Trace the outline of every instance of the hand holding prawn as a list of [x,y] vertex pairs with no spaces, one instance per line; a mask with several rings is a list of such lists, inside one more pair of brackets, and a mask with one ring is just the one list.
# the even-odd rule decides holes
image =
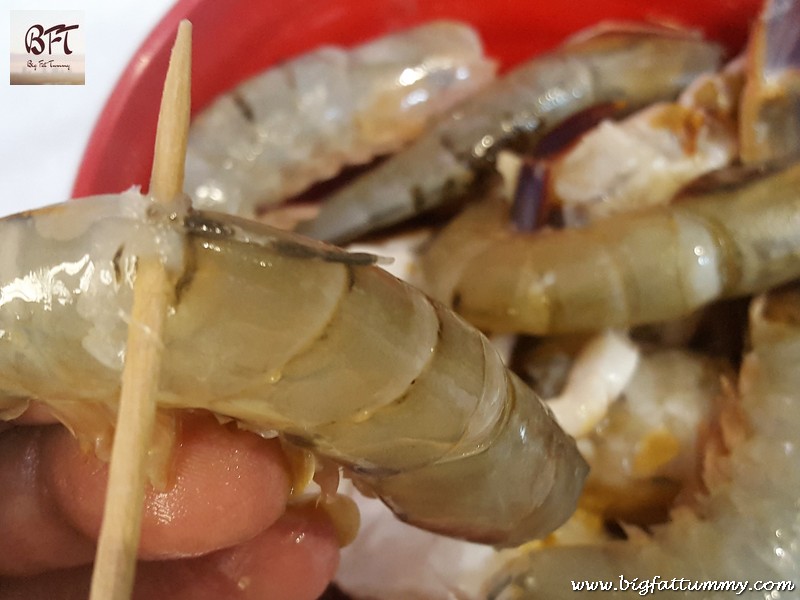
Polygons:
[[[155,258],[176,274],[175,302],[165,323],[164,356],[158,394],[160,405],[175,408],[204,407],[266,434],[280,431],[283,437],[339,462],[363,485],[377,493],[405,519],[437,531],[498,544],[516,544],[548,531],[569,516],[585,472],[571,441],[554,424],[540,402],[504,367],[486,339],[443,308],[371,266],[372,257],[348,254],[239,219],[193,211],[160,211],[143,196],[131,192],[120,197],[95,198],[7,219],[2,223],[3,257],[0,288],[0,402],[9,415],[24,407],[26,397],[42,400],[91,447],[101,448],[113,421],[132,293],[141,259]],[[500,467],[525,465],[514,475]],[[227,297],[232,289],[238,297],[235,305]]]
[[92,446],[107,433],[118,392],[120,366],[137,257],[154,253],[180,270],[174,306],[165,324],[165,347],[158,401],[165,408],[207,408],[260,432],[274,432],[345,465],[354,478],[373,490],[406,520],[438,531],[497,544],[517,544],[557,526],[571,511],[583,478],[583,466],[571,441],[557,428],[538,399],[505,369],[487,340],[443,307],[371,265],[371,256],[352,254],[230,216],[197,212],[175,219],[156,213],[146,198],[131,192],[119,197],[97,197],[3,220],[4,262],[0,287],[0,384],[5,410],[24,406],[20,398],[39,398]]
[[[226,597],[232,592],[241,593],[241,581],[214,580],[214,561],[224,560],[233,565],[281,542],[280,523],[262,532],[284,510],[289,479],[279,445],[251,443],[233,447],[227,442],[246,439],[239,433],[227,438],[213,422],[197,427],[197,418],[184,420],[180,452],[176,452],[173,484],[167,491],[150,493],[146,510],[142,510],[144,471],[142,461],[150,441],[155,408],[150,385],[157,387],[161,324],[169,288],[167,268],[153,254],[138,262],[130,326],[110,477],[106,485],[106,467],[91,466],[91,459],[77,454],[70,436],[61,428],[17,428],[5,433],[2,439],[7,451],[3,453],[4,503],[10,506],[0,524],[7,549],[0,571],[29,577],[3,582],[3,591],[12,594],[57,596],[67,593],[84,595],[89,579],[88,569],[79,567],[59,574],[47,573],[51,569],[82,564],[91,556],[92,541],[100,530],[96,564],[92,576],[91,598],[127,598],[132,592],[133,569],[142,518],[144,534],[143,555],[153,558],[202,553],[224,546],[234,546],[224,552],[196,560],[196,567],[210,574],[205,583],[192,574],[191,563],[170,562],[164,571],[158,562],[145,564],[137,584],[136,596],[201,597],[214,588],[214,598]],[[233,451],[235,456],[216,462],[223,470],[221,483],[238,458],[258,470],[249,477],[240,469],[238,475],[248,477],[247,485],[275,481],[262,492],[274,488],[269,498],[257,499],[267,512],[244,512],[243,529],[227,518],[222,538],[205,526],[203,538],[179,533],[193,518],[202,518],[203,508],[191,491],[202,485],[201,473],[209,469],[208,454],[187,468],[185,460],[204,443],[211,452]],[[169,69],[159,122],[151,190],[169,212],[171,201],[180,188],[188,111],[189,26],[182,23]],[[326,570],[317,558],[317,568],[292,585],[291,568],[279,574],[263,572],[247,581],[253,592],[289,583],[288,596],[315,597],[330,579],[335,562],[331,560]],[[310,549],[335,559],[336,553],[310,527],[307,545],[294,558],[298,565],[309,562],[302,555]],[[225,507],[225,497],[242,507],[242,496],[248,493],[238,485],[227,485],[214,506]],[[28,541],[31,529],[48,541],[47,549]],[[183,509],[164,520],[173,505],[180,505]],[[164,572],[169,572],[171,584],[165,586]],[[25,505],[25,510],[13,510],[14,506]],[[240,544],[260,533],[251,543]]]
[[[276,597],[294,600],[317,598],[333,577],[339,552],[336,532],[324,510],[306,506],[285,508],[291,483],[280,444],[237,429],[234,425],[222,426],[210,415],[185,413],[179,419],[181,432],[175,454],[171,485],[163,491],[147,488],[133,599],[166,598],[173,600],[226,600],[243,597],[243,587],[252,598]],[[102,518],[108,464],[80,450],[71,434],[64,427],[25,422],[0,433],[0,598],[88,598],[94,545]]]

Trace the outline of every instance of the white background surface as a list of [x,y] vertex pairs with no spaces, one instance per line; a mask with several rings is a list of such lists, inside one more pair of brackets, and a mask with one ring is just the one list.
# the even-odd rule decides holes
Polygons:
[[[152,29],[173,4],[173,0],[72,0],[66,4],[63,0],[0,0],[0,95],[0,217],[25,209],[53,203],[68,199],[88,138],[99,115],[118,78],[134,53]],[[9,85],[10,10],[52,10],[65,8],[84,11],[86,50],[86,82],[84,86],[13,86]]]

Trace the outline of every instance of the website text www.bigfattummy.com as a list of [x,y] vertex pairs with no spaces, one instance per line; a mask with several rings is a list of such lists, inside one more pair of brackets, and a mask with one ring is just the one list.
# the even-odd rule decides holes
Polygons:
[[620,575],[618,581],[607,581],[571,580],[572,591],[606,592],[617,591],[624,591],[633,592],[643,596],[660,592],[691,592],[726,591],[738,595],[748,592],[768,592],[795,591],[795,584],[791,581],[761,581],[734,580],[720,581],[708,580],[702,581],[680,578],[664,579],[658,576],[648,579],[630,578]]

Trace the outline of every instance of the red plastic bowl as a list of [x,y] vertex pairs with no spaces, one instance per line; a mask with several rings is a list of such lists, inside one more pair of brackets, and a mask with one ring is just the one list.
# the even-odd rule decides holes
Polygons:
[[747,30],[762,1],[758,0],[555,0],[536,2],[529,0],[306,0],[297,3],[274,0],[180,0],[158,25],[129,63],[100,117],[91,136],[73,190],[73,197],[121,191],[135,184],[148,185],[160,96],[170,51],[179,21],[185,17],[193,22],[193,112],[203,108],[217,94],[271,64],[325,43],[350,45],[378,35],[432,19],[447,17],[472,23],[481,33],[488,53],[508,67],[536,53],[552,48],[571,33],[606,19],[646,20],[693,26],[726,45],[731,52],[739,50],[746,37]]

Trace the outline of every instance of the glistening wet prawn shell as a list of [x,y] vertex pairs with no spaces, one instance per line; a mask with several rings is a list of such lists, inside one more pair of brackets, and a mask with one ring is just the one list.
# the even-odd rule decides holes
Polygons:
[[[156,401],[163,408],[203,408],[238,421],[243,427],[271,434],[277,429],[287,441],[339,462],[364,487],[373,491],[403,519],[425,528],[486,543],[514,545],[549,532],[566,519],[574,507],[586,470],[573,441],[559,429],[539,399],[507,369],[487,339],[449,310],[373,265],[374,256],[351,253],[235,216],[191,210],[175,215],[152,210],[146,197],[132,192],[64,204],[0,220],[0,237],[17,246],[7,253],[0,289],[0,408],[11,411],[26,397],[44,402],[89,448],[104,444],[114,424],[137,257],[155,254],[170,273],[173,292],[162,335],[163,355]],[[520,467],[512,477],[497,468],[514,458]],[[169,430],[160,439],[169,443]]]

